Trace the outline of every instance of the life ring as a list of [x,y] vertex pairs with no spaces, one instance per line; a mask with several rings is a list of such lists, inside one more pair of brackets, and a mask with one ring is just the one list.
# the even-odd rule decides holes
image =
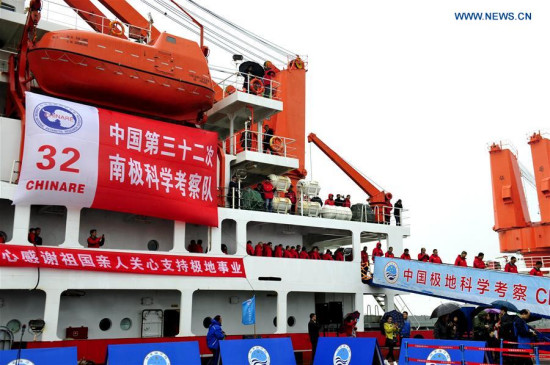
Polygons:
[[297,58],[293,61],[294,65],[297,69],[303,69],[304,67],[304,61],[299,57]]
[[229,95],[233,94],[236,90],[236,89],[233,85],[229,85],[225,88],[225,92],[228,96]]
[[270,140],[270,143],[269,143],[272,150],[276,152],[280,152],[283,148],[284,142],[282,138],[277,136],[273,136]]
[[119,36],[123,35],[124,31],[124,27],[122,23],[121,22],[117,20],[112,20],[109,25],[110,29],[110,32],[112,35]]
[[251,80],[249,84],[250,91],[251,91],[257,95],[259,95],[263,93],[264,91],[264,86],[261,80],[255,78]]

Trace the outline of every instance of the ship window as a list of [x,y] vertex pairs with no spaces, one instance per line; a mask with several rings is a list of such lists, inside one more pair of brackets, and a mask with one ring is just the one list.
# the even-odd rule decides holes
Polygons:
[[290,316],[287,320],[287,323],[289,327],[293,327],[294,326],[296,321],[294,316]]
[[120,323],[120,328],[125,331],[129,330],[131,328],[132,324],[132,322],[130,318],[123,318]]
[[6,325],[6,326],[12,333],[16,333],[20,330],[21,326],[21,322],[20,321],[16,319],[11,319]]
[[103,318],[99,323],[99,327],[102,331],[106,331],[110,329],[112,324],[111,320],[108,318]]
[[176,38],[169,36],[168,37],[167,35],[166,40],[170,43],[176,44]]

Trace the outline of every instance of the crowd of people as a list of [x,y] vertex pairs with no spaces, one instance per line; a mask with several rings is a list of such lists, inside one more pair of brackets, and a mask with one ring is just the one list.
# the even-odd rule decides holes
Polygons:
[[39,227],[34,227],[36,228],[31,228],[29,229],[28,238],[28,242],[33,244],[36,245],[42,245],[42,237],[40,236],[41,232],[41,228]]
[[[438,264],[444,264],[438,253],[438,249],[433,249],[432,254],[428,255],[426,252],[426,248],[421,248],[420,252],[417,256],[417,261],[428,262]],[[387,257],[394,258],[396,257],[391,246],[390,246],[385,254],[382,248],[382,244],[378,242],[372,252],[372,263],[375,262],[376,257]],[[483,261],[484,257],[484,252],[480,252],[474,258],[472,265],[473,268],[482,269],[487,269],[487,264]],[[516,264],[517,260],[515,256],[512,256],[509,262],[507,262],[504,268],[504,272],[519,273]],[[456,258],[454,262],[454,266],[468,267],[466,251],[462,251]],[[535,266],[530,270],[529,275],[536,276],[545,276],[541,269],[543,265],[542,261],[536,261]],[[363,264],[370,265],[369,258],[366,245],[361,252],[361,261]],[[409,253],[409,249],[405,248],[403,252],[399,257],[400,259],[409,260],[413,260]]]
[[320,251],[318,246],[314,246],[309,250],[304,246],[298,245],[294,246],[288,245],[284,246],[281,244],[274,246],[272,242],[259,242],[255,245],[253,245],[252,241],[248,240],[246,244],[246,251],[249,256],[268,257],[290,258],[323,260],[336,261],[352,261],[353,257],[351,254],[347,255],[344,254],[344,248],[337,248],[334,253],[329,248],[323,253]]

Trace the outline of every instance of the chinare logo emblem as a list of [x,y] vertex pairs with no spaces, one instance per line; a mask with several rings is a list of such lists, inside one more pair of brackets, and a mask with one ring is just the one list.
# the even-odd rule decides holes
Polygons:
[[270,363],[270,356],[266,349],[261,346],[255,346],[250,349],[248,356],[249,365],[269,365]]
[[395,262],[391,261],[385,265],[384,270],[384,275],[385,279],[388,283],[393,284],[397,282],[399,275],[399,268],[398,266]]
[[58,134],[69,134],[74,133],[82,127],[82,118],[77,111],[69,107],[57,103],[45,102],[35,107],[33,114],[35,123],[42,129],[48,132]]
[[143,363],[143,365],[171,365],[170,359],[169,358],[166,354],[161,351],[152,351],[145,356]]
[[25,359],[21,358],[23,359],[15,360],[14,360],[8,363],[7,365],[35,365],[35,363],[29,360]]
[[430,363],[429,361],[431,360],[440,361],[444,361],[448,362],[451,361],[451,357],[448,352],[442,349],[434,349],[428,356],[426,360],[429,360],[426,364],[427,365],[438,365],[438,363]]
[[343,344],[338,347],[334,353],[333,358],[333,365],[347,365],[350,364],[352,352],[351,354],[351,349],[348,345],[344,344]]

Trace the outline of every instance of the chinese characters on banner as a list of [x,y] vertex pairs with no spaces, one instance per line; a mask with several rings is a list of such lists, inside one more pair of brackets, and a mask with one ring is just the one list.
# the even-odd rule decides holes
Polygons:
[[202,256],[184,256],[147,254],[73,249],[64,249],[52,247],[36,246],[0,245],[0,266],[25,267],[36,267],[58,269],[81,270],[139,274],[193,276],[220,277],[245,277],[245,271],[242,258],[231,258],[227,257],[217,258]]
[[217,174],[217,133],[186,127],[92,107],[32,93],[26,93],[27,124],[22,169],[14,204],[47,204],[77,207],[88,207],[156,217],[210,226],[218,226],[216,198]]
[[546,315],[550,315],[550,278],[514,274],[484,269],[475,269],[455,266],[381,257],[377,257],[373,278],[373,284],[395,289],[442,297],[480,304],[488,304],[497,300],[503,300],[512,303],[519,309],[528,309],[535,313]]

